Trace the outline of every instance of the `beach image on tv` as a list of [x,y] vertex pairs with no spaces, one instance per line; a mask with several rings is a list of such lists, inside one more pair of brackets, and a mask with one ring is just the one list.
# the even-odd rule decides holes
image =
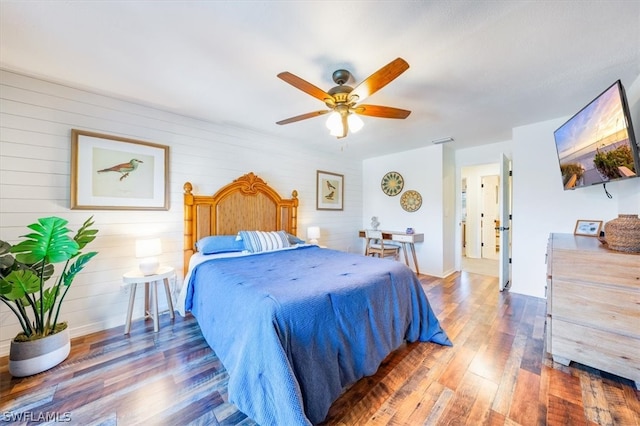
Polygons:
[[554,132],[562,176],[565,189],[570,189],[602,183],[622,178],[637,176],[621,95],[618,85],[614,84],[561,127]]

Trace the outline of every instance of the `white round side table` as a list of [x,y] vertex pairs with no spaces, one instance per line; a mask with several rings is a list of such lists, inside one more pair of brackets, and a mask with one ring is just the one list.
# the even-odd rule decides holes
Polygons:
[[159,332],[158,303],[158,292],[157,287],[158,283],[163,282],[170,315],[173,320],[175,317],[168,279],[176,277],[175,268],[168,266],[161,266],[155,274],[151,275],[144,275],[138,270],[129,271],[123,275],[123,285],[131,285],[131,289],[124,334],[130,334],[131,321],[137,285],[141,283],[145,283],[145,318],[152,318],[154,322],[154,332]]

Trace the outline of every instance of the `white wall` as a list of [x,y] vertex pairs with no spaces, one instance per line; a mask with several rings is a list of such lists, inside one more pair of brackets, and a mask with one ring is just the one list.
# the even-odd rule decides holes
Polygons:
[[[88,216],[94,215],[95,225],[99,230],[98,238],[87,248],[100,252],[76,279],[63,307],[61,317],[69,322],[71,334],[75,336],[124,324],[128,294],[120,287],[122,274],[136,267],[133,239],[140,235],[153,235],[162,238],[163,252],[160,262],[175,266],[179,272],[179,286],[182,278],[183,209],[183,185],[187,180],[193,183],[195,193],[213,194],[218,188],[251,170],[286,197],[295,189],[299,192],[298,236],[306,239],[306,227],[311,224],[320,226],[323,234],[320,243],[336,249],[360,251],[360,241],[356,232],[362,223],[362,164],[349,158],[348,152],[320,152],[306,148],[303,141],[282,141],[244,129],[197,120],[114,98],[36,79],[0,69],[0,239],[15,243],[27,230],[26,226],[41,217],[55,215],[69,219],[71,229],[76,230]],[[70,210],[70,134],[72,127],[168,145],[170,149],[170,211],[92,211]],[[315,211],[316,173],[318,169],[343,174],[345,181],[344,211]],[[5,305],[0,303],[0,356],[8,353],[8,343],[19,330],[18,323]],[[142,305],[138,299],[135,316],[142,315]]]
[[[516,128],[513,132],[513,200],[514,204],[513,235],[513,280],[512,291],[540,297],[544,297],[545,276],[545,257],[548,234],[554,232],[573,233],[577,219],[589,219],[607,221],[616,218],[618,214],[640,214],[640,178],[606,184],[606,189],[612,196],[611,200],[606,196],[602,185],[582,188],[571,191],[563,191],[553,135],[553,131],[565,122],[570,116]],[[627,94],[636,136],[640,135],[640,75],[633,83],[627,86]]]
[[[389,230],[404,230],[411,226],[416,232],[425,234],[425,242],[415,244],[420,273],[441,277],[450,273],[452,266],[451,256],[452,248],[449,242],[445,243],[445,236],[450,230],[450,226],[445,227],[445,219],[452,215],[454,208],[453,200],[448,196],[444,197],[445,181],[444,164],[452,164],[442,145],[432,145],[424,148],[368,159],[363,162],[363,205],[362,228],[369,228],[371,216],[377,216],[380,223],[380,229]],[[396,171],[402,175],[405,183],[403,193],[407,190],[416,190],[422,195],[422,206],[417,212],[406,212],[400,205],[401,194],[391,197],[384,194],[381,189],[381,178],[389,171]],[[454,180],[448,176],[447,182]],[[363,251],[365,245],[361,245]]]
[[562,184],[552,132],[567,120],[558,119],[513,129],[513,219],[512,272],[513,276],[512,291],[544,298],[545,278],[546,274],[545,259],[547,241],[550,233],[573,233],[577,219],[581,219],[609,221],[621,213],[640,213],[640,179],[608,183],[607,190],[614,197],[610,200],[605,194],[602,185],[582,188],[571,191],[564,191]]

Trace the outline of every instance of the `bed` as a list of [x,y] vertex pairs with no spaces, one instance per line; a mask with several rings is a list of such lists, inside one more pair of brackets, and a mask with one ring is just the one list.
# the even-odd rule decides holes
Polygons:
[[[421,341],[447,345],[451,343],[438,321],[415,274],[403,263],[318,247],[296,239],[298,198],[295,190],[290,198],[283,198],[259,177],[250,172],[227,185],[211,196],[194,195],[191,183],[184,185],[185,265],[189,265],[177,305],[182,316],[189,311],[195,316],[206,340],[221,360],[229,375],[229,401],[260,425],[307,425],[322,422],[335,399],[349,386],[361,378],[375,373],[386,356],[405,342]],[[252,241],[259,237],[271,240]]]

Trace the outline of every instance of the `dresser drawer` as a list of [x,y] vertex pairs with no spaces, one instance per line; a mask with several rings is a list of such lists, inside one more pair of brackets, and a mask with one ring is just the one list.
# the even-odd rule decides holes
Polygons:
[[391,239],[394,241],[405,243],[409,243],[418,242],[422,241],[419,235],[411,235],[393,234]]
[[599,330],[558,319],[554,317],[551,324],[551,352],[553,356],[564,358],[630,379],[640,383],[640,339],[616,334]]
[[597,283],[618,285],[633,289],[640,289],[640,255],[609,251],[605,252],[580,252],[554,249],[553,248],[551,272],[553,279],[565,279],[569,278],[572,280]]
[[640,286],[634,291],[624,288],[612,286],[601,286],[554,279],[553,284],[553,298],[550,307],[552,316],[556,319],[568,319],[572,322],[589,326],[603,330],[607,330],[620,334],[640,337]]

